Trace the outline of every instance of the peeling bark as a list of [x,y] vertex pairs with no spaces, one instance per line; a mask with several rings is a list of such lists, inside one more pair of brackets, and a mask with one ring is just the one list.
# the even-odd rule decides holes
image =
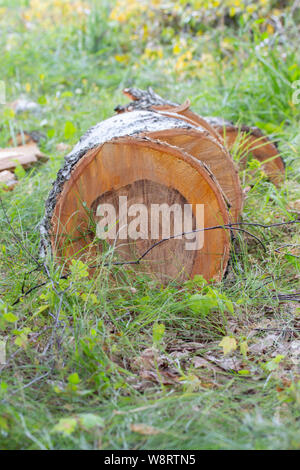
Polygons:
[[[124,106],[118,105],[114,110],[119,113],[136,110],[150,110],[154,107],[159,107],[163,106],[171,110],[174,107],[179,107],[179,104],[166,100],[156,93],[149,86],[148,90],[143,90],[133,87],[124,89],[123,93],[132,100],[130,103]],[[211,125],[218,128],[230,128],[235,129],[237,128],[232,121],[225,120],[219,117],[213,117],[206,116],[202,117]],[[241,131],[249,133],[258,138],[264,136],[263,132],[258,127],[242,125],[240,128]]]
[[[245,163],[248,154],[252,152],[255,158],[262,162],[267,161],[263,166],[264,169],[269,178],[275,185],[279,186],[284,179],[285,169],[285,164],[278,151],[276,142],[272,142],[258,127],[245,125],[237,126],[232,122],[223,119],[218,117],[201,117],[191,111],[188,107],[181,106],[175,103],[165,100],[150,88],[146,92],[137,88],[128,88],[124,90],[124,94],[134,100],[126,106],[117,106],[114,110],[120,113],[140,109],[159,109],[177,113],[183,118],[185,117],[195,121],[195,125],[199,124],[205,126],[205,120],[212,133],[218,133],[222,139],[222,142],[231,150],[240,133],[244,133],[249,139],[245,139],[246,145],[241,144],[241,149],[244,156],[241,163]],[[227,135],[231,134],[230,139],[226,138],[224,143],[224,128]]]

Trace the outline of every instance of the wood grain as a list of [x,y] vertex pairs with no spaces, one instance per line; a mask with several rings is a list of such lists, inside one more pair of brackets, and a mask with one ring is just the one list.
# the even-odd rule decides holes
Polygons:
[[[204,204],[204,227],[230,223],[227,207],[217,182],[203,163],[180,149],[161,142],[146,138],[124,137],[104,144],[87,152],[73,168],[70,179],[66,181],[56,204],[51,223],[52,227],[51,237],[52,251],[59,257],[70,259],[74,257],[82,257],[86,260],[95,260],[95,250],[101,253],[102,245],[97,241],[93,243],[93,234],[90,228],[91,214],[95,214],[95,205],[100,201],[116,201],[120,194],[127,194],[132,202],[143,202],[146,206],[163,201],[192,204],[194,213],[196,204]],[[169,240],[156,247],[143,264],[143,269],[164,283],[171,279],[187,279],[196,274],[201,274],[207,279],[221,279],[228,263],[230,244],[230,234],[224,228],[205,232],[203,249],[188,254],[185,250],[185,240]],[[141,254],[154,240],[149,240],[131,245],[125,241],[122,250],[117,252],[122,259],[132,259],[133,254]]]

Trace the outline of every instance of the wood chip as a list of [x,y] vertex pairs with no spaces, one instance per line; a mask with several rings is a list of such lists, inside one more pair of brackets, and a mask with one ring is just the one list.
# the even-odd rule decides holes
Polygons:
[[144,435],[154,435],[158,434],[163,431],[158,429],[151,426],[147,425],[143,423],[138,423],[134,424],[131,424],[130,427],[131,431]]
[[6,170],[0,172],[0,186],[5,185],[5,188],[3,189],[7,189],[12,190],[13,188],[17,183],[17,181],[14,174],[11,172]]
[[30,143],[16,147],[10,148],[0,149],[0,171],[5,170],[9,170],[15,168],[19,164],[26,168],[38,162],[38,160],[48,160],[47,156],[42,153],[39,149],[35,142],[30,142]]

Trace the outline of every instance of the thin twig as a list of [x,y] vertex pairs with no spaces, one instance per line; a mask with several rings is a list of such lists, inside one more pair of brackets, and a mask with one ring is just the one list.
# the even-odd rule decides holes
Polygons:
[[[283,222],[271,224],[266,224],[247,222],[240,222],[214,226],[201,229],[197,229],[187,232],[183,232],[158,241],[151,245],[140,257],[135,260],[105,263],[104,262],[104,267],[113,266],[138,265],[147,255],[151,251],[156,247],[165,242],[175,238],[203,231],[208,231],[212,230],[221,229],[240,231],[249,235],[255,239],[263,248],[266,252],[266,248],[263,242],[257,236],[246,230],[239,227],[241,225],[254,226],[262,228],[267,229],[279,226],[289,225],[296,224],[300,223],[300,220],[292,220],[294,221]],[[20,302],[23,297],[29,295],[33,291],[47,284],[47,281],[40,284],[35,286],[34,286],[24,293],[12,304],[13,306]],[[53,287],[55,288],[53,279],[51,277],[47,265],[44,263],[43,265],[39,264],[39,267],[43,267],[45,272]],[[66,279],[70,276],[70,272],[61,276],[60,279]],[[103,263],[89,266],[90,269],[98,268]]]
[[[10,392],[10,396],[14,395],[20,392],[29,387],[35,383],[41,380],[49,375],[52,369],[51,368],[48,372],[33,379],[29,382],[23,386],[16,390]],[[8,403],[8,399],[5,399],[1,400],[0,404]]]

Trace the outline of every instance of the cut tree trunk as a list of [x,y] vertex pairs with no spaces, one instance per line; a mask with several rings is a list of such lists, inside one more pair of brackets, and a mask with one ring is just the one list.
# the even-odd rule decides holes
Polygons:
[[262,166],[266,174],[271,181],[278,187],[284,180],[285,170],[285,166],[276,146],[268,137],[264,135],[260,129],[256,127],[240,126],[242,127],[235,126],[230,122],[218,118],[210,117],[205,118],[209,124],[214,127],[217,132],[222,136],[228,149],[233,150],[238,153],[240,164],[242,169],[246,167],[247,160],[250,153],[252,153],[253,157],[262,163]]
[[[233,221],[238,220],[242,210],[243,196],[237,169],[230,155],[223,146],[204,129],[199,127],[193,126],[189,128],[167,129],[154,132],[145,132],[146,136],[166,142],[182,149],[208,166],[221,187],[230,207],[230,214]],[[169,116],[175,117],[170,114]]]
[[[165,283],[171,279],[184,280],[201,273],[206,279],[221,279],[227,267],[230,245],[230,231],[219,227],[230,223],[229,211],[220,186],[209,168],[199,160],[202,154],[222,155],[222,147],[206,131],[195,128],[190,124],[177,118],[163,116],[157,113],[145,111],[137,111],[116,116],[98,124],[85,134],[67,157],[64,167],[60,170],[46,204],[45,216],[41,224],[41,255],[45,256],[49,251],[66,264],[73,258],[80,258],[90,265],[95,265],[95,260],[103,249],[103,240],[99,240],[98,226],[100,221],[99,210],[104,204],[111,204],[115,209],[117,218],[116,233],[120,235],[116,241],[113,227],[109,228],[108,243],[115,246],[115,261],[130,263],[151,249],[139,264],[131,264],[135,269],[145,272]],[[178,214],[183,213],[185,205],[192,207],[191,230],[198,230],[198,249],[191,249],[191,244],[195,237],[195,233],[179,238],[169,238],[164,231],[164,221],[160,218],[158,235],[153,236],[151,221],[152,209],[164,204],[179,211],[170,217],[170,236],[180,235],[186,230],[178,228]],[[128,208],[135,204],[144,204],[147,211],[147,225],[143,224],[143,238],[133,239],[125,231],[126,224],[121,216],[120,203],[127,197]],[[131,223],[136,219],[129,214],[127,222],[129,233]],[[195,209],[204,207],[203,221]],[[191,152],[184,152],[179,145],[185,145]],[[152,248],[153,244],[166,239]]]
[[[197,123],[192,119],[180,114],[175,113],[174,111],[183,112],[189,104],[189,101],[186,105],[174,107],[169,112],[170,105],[163,106],[161,105],[155,106],[155,112],[160,115],[169,118],[165,120],[165,125],[163,130],[154,132],[149,130],[145,130],[144,135],[161,140],[181,148],[207,165],[208,165],[217,180],[230,204],[230,213],[233,221],[238,221],[243,205],[243,195],[237,168],[230,154],[226,149],[222,138],[218,132],[203,119],[199,118]],[[176,119],[185,122],[189,125],[175,130],[173,127],[169,128],[170,120]],[[141,108],[147,105],[146,101]]]
[[207,129],[220,143],[225,143],[229,151],[235,149],[239,154],[241,165],[243,169],[251,152],[258,161],[263,162],[262,167],[270,180],[278,187],[284,180],[285,170],[284,162],[280,156],[275,144],[256,127],[240,126],[242,127],[234,126],[232,123],[219,118],[201,117],[189,109],[189,99],[182,106],[163,99],[150,88],[146,91],[135,88],[124,89],[124,94],[134,100],[126,106],[119,106],[115,109],[118,113],[126,111],[132,111],[138,109],[151,109],[166,113],[175,113],[181,117],[187,118],[189,122]]

